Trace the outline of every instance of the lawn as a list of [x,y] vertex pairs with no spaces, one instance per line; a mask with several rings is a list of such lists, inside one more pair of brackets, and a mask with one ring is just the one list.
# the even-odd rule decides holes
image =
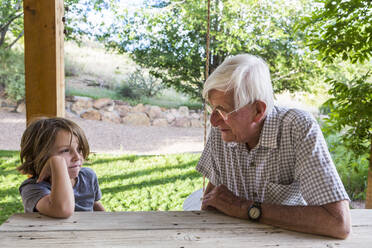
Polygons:
[[[100,186],[103,196],[101,200],[107,211],[131,211],[182,210],[183,201],[194,191],[202,187],[202,176],[194,169],[201,154],[183,154],[151,156],[121,155],[92,154],[84,166],[92,168],[97,174]],[[19,184],[28,177],[19,173],[15,168],[20,163],[18,151],[0,151],[0,225],[11,215],[18,212],[23,212],[22,201],[18,191]]]

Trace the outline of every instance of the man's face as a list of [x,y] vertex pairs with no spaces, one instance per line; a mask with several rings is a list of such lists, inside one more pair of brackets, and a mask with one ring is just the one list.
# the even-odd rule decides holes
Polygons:
[[[256,114],[256,103],[249,104],[241,108],[234,112],[229,112],[236,110],[234,106],[234,102],[233,91],[225,92],[220,91],[216,90],[211,90],[209,93],[209,102],[212,108],[215,109],[211,115],[210,119],[211,123],[214,127],[218,127],[221,133],[223,140],[227,142],[235,142],[246,143],[251,144],[255,146],[258,141],[260,130],[258,124],[255,120]],[[225,115],[225,119],[219,112],[225,113],[231,113],[230,114]]]

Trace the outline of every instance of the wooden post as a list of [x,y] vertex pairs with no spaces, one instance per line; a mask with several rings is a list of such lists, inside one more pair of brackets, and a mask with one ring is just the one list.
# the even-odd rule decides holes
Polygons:
[[367,186],[366,199],[365,208],[368,209],[372,209],[372,138],[371,141],[371,146],[370,157],[369,164],[368,177]]
[[64,4],[63,0],[24,0],[24,22],[25,56],[25,80],[26,102],[26,114],[28,123],[33,117],[42,116],[55,116],[64,117],[65,105],[64,100],[65,96],[64,75],[64,28],[62,20],[64,13]]

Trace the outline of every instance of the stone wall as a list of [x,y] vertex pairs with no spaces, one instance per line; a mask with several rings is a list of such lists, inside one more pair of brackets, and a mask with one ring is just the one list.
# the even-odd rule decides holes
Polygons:
[[177,109],[167,109],[155,106],[139,104],[135,106],[131,106],[127,103],[119,100],[112,100],[107,98],[103,98],[95,100],[85,97],[66,97],[66,110],[68,114],[79,116],[84,119],[108,121],[116,123],[121,123],[129,125],[156,126],[161,126],[165,127],[169,126],[178,127],[194,127],[198,128],[202,127],[202,123],[203,117],[201,112],[190,110],[186,106],[182,106]]
[[[119,100],[112,100],[107,98],[103,98],[95,100],[88,97],[66,96],[66,117],[80,117],[84,119],[106,121],[116,123],[122,123],[127,125],[131,125],[173,127],[192,127],[199,128],[203,127],[203,114],[199,111],[189,110],[187,106],[182,106],[177,109],[167,109],[155,106],[139,104],[135,106],[131,106],[127,103]],[[16,112],[25,112],[25,104],[22,102],[17,104],[0,98],[0,106],[3,111]]]

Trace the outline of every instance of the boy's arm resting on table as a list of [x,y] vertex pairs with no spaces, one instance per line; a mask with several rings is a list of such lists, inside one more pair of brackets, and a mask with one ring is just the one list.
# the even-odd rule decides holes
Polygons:
[[[351,230],[351,226],[349,206],[347,199],[319,206],[292,206],[268,204],[261,204],[262,214],[260,222],[289,230],[322,235],[343,239],[347,238]],[[212,189],[204,195],[202,206],[202,211],[212,207],[228,215],[244,219],[248,219],[248,209],[253,203],[252,201],[240,198],[236,196],[223,185],[217,186],[207,186]]]
[[48,177],[52,178],[51,179],[51,191],[50,195],[45,196],[39,200],[36,205],[36,209],[41,213],[52,217],[63,218],[68,218],[73,214],[75,206],[75,202],[73,190],[70,178],[68,173],[67,166],[65,161],[62,157],[54,156],[47,161],[47,163],[40,174],[38,181],[41,181]]
[[105,211],[105,209],[101,202],[97,201],[95,201],[93,206],[93,210],[96,211]]

